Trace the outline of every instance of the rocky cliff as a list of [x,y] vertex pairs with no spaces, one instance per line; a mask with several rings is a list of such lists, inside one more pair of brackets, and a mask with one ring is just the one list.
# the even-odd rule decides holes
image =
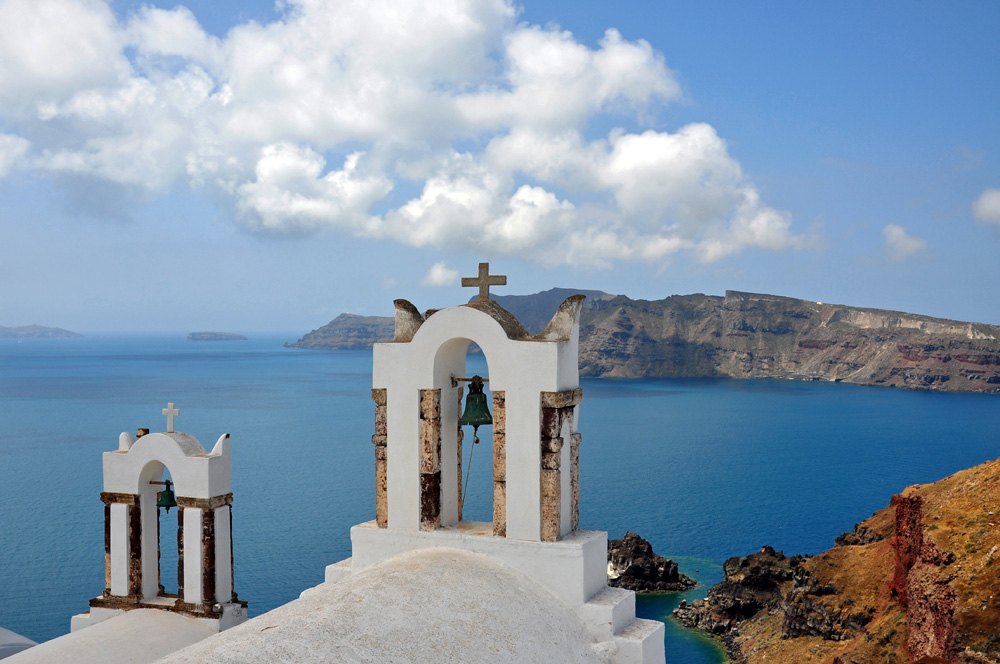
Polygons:
[[[914,314],[820,303],[778,296],[728,291],[724,297],[695,294],[648,301],[585,290],[588,295],[581,317],[580,372],[587,376],[636,378],[667,377],[787,378],[939,390],[1000,392],[1000,326],[937,319]],[[392,338],[392,319],[343,315],[290,346],[319,348],[360,348]],[[538,333],[571,289],[555,289],[530,296],[496,296],[496,301],[520,319],[531,332]]]
[[720,636],[735,663],[815,661],[819,664],[867,664],[872,662],[978,664],[1000,663],[1000,458],[929,485],[917,485],[892,498],[891,504],[837,539],[836,547],[815,557],[788,557],[767,547],[752,555],[728,560],[724,566],[725,580],[710,589],[707,599],[679,606],[674,615],[682,624]]
[[362,316],[347,313],[343,313],[326,325],[310,332],[294,343],[285,343],[286,347],[322,349],[357,350],[371,349],[374,343],[392,341],[394,334],[394,319],[390,317]]

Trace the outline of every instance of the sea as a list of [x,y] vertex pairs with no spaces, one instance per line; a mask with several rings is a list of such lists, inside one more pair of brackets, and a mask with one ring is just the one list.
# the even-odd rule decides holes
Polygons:
[[[92,335],[82,339],[0,340],[0,625],[39,642],[68,633],[71,615],[88,610],[88,601],[103,590],[102,452],[117,449],[119,433],[143,427],[165,431],[163,410],[170,401],[180,410],[174,426],[197,437],[208,450],[223,433],[231,433],[236,590],[255,616],[297,597],[302,590],[322,582],[326,565],[351,556],[349,527],[374,518],[374,405],[370,399],[372,355],[369,351],[323,351],[283,348],[297,332],[256,335],[248,341],[189,342],[182,336]],[[680,599],[694,600],[722,578],[723,561],[770,545],[789,554],[816,554],[832,546],[836,536],[881,508],[908,485],[931,482],[1000,455],[1000,396],[927,392],[788,380],[582,379],[581,432],[581,528],[606,531],[611,539],[635,531],[700,584],[688,593],[638,597],[639,615],[665,621],[668,664],[718,664],[726,659],[714,641],[676,625],[669,616]],[[492,490],[489,444],[473,447],[465,518],[489,521]],[[161,515],[161,575],[167,591],[176,591],[176,554],[170,546],[177,510]],[[469,371],[489,372],[481,356],[469,356]]]

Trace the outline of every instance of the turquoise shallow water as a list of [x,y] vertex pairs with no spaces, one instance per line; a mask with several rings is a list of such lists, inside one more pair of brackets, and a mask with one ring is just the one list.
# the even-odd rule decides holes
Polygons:
[[[41,642],[67,632],[71,615],[82,611],[103,586],[103,514],[101,501],[101,452],[116,449],[119,432],[144,427],[163,430],[162,408],[171,400],[182,410],[175,424],[210,448],[221,433],[232,433],[236,588],[255,615],[295,598],[301,590],[322,581],[324,565],[350,556],[349,526],[374,517],[373,422],[370,352],[296,351],[280,347],[293,333],[243,342],[196,342],[154,337],[0,341],[0,625]],[[817,553],[909,484],[928,482],[1000,455],[1000,399],[992,395],[944,394],[785,381],[645,380],[585,380],[581,419],[581,527],[608,531],[611,538],[635,530],[704,585],[682,596],[696,598],[722,577],[721,562],[769,544],[790,553]],[[713,664],[723,660],[711,641],[667,622],[668,663]],[[491,493],[489,451],[476,449],[466,515],[488,520]],[[639,612],[646,617],[666,618],[681,596],[640,597]],[[172,560],[167,545],[162,563],[168,590]],[[160,524],[168,532],[174,512]]]

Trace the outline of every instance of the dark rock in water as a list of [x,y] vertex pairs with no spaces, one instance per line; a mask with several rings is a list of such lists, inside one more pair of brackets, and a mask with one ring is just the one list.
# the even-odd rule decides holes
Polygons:
[[696,586],[696,581],[680,573],[676,563],[653,552],[651,544],[636,534],[628,531],[623,539],[608,541],[608,585],[640,592],[673,592],[686,590]]

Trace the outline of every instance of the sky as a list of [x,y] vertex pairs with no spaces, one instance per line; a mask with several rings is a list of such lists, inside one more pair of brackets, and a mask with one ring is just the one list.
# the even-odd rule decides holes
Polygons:
[[647,299],[698,292],[721,295],[729,288],[1000,325],[1000,4],[994,0],[845,2],[600,1],[410,0],[193,0],[184,4],[122,0],[0,0],[0,326],[41,324],[85,332],[310,331],[343,312],[391,316],[393,299],[404,297],[423,310],[464,302],[475,293],[458,285],[484,261],[509,281],[497,294],[524,294],[559,287],[602,290]]

